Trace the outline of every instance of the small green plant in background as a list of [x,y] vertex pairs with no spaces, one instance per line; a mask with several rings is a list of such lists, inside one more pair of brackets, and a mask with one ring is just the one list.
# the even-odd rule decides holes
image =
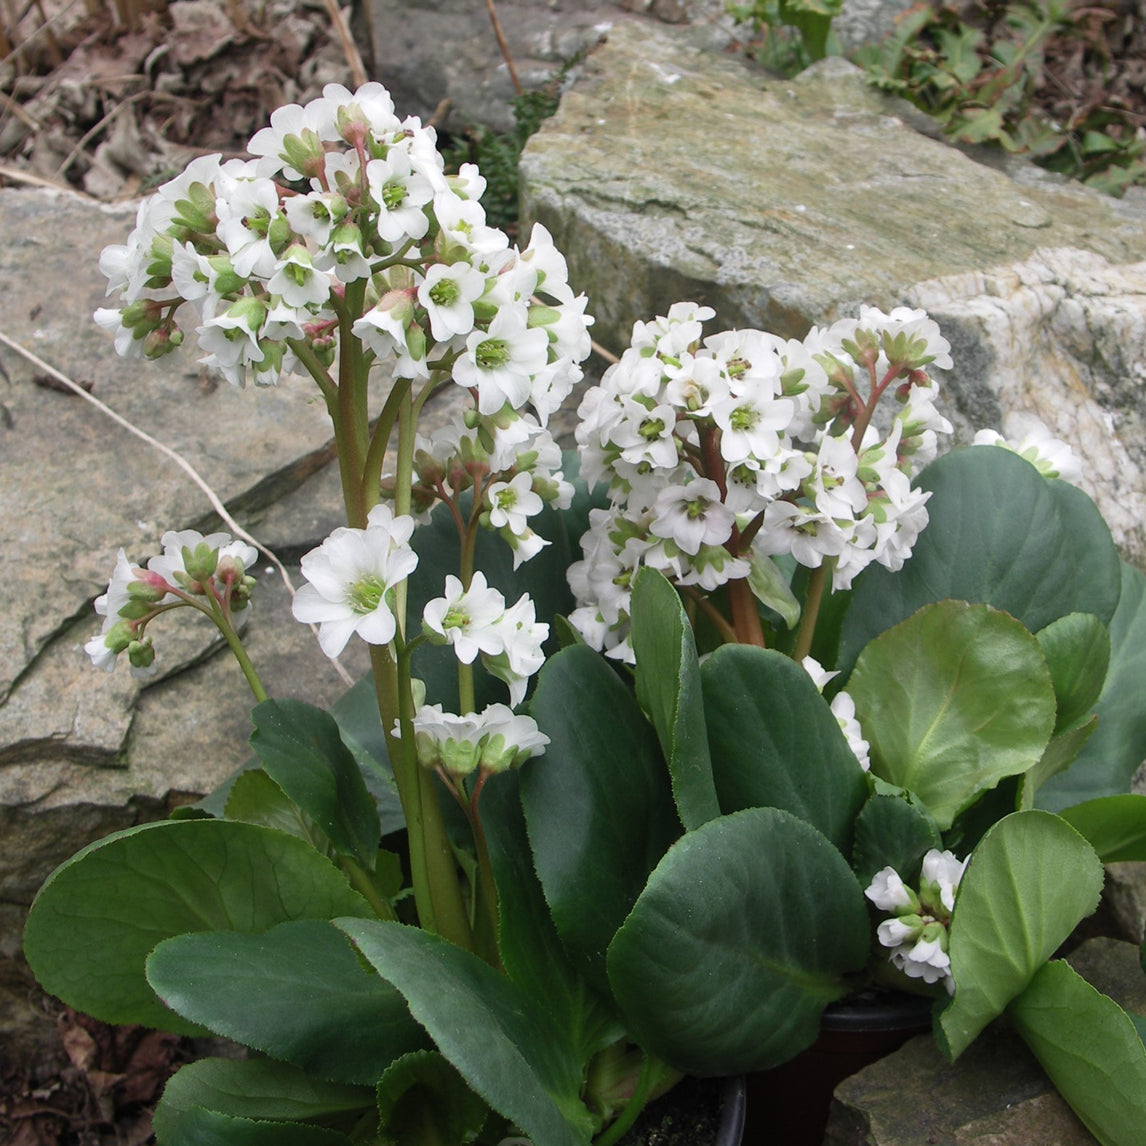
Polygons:
[[1038,91],[1045,83],[1048,52],[1069,44],[1099,76],[1110,64],[1105,46],[1091,19],[1097,11],[1067,0],[1017,0],[1011,4],[989,3],[976,14],[950,6],[920,6],[905,14],[894,35],[880,45],[862,47],[854,56],[874,84],[904,97],[939,120],[949,138],[968,143],[995,143],[1010,152],[1029,154],[1040,165],[1071,176],[1108,193],[1119,194],[1130,184],[1146,181],[1146,166],[1141,159],[1146,143],[1138,132],[1134,112],[1105,99],[1080,98],[1066,122],[1057,122],[1038,102]]
[[486,189],[481,201],[489,224],[515,235],[519,213],[518,192],[518,170],[521,153],[529,139],[557,109],[563,80],[578,57],[565,62],[542,88],[523,92],[511,100],[516,126],[509,132],[496,132],[481,126],[473,127],[443,150],[448,169],[456,170],[462,163],[476,162],[486,180]]
[[733,3],[728,6],[729,13],[740,22],[751,24],[754,30],[753,50],[760,64],[791,77],[825,56],[839,54],[839,47],[831,28],[832,19],[842,11],[843,0],[752,0],[752,3]]
[[[1108,92],[1115,64],[1107,30],[1115,15],[1112,5],[1088,5],[1072,0],[984,0],[979,5],[919,4],[902,15],[893,34],[880,44],[862,46],[851,56],[876,86],[907,99],[938,120],[949,140],[972,144],[993,144],[1108,193],[1119,195],[1130,185],[1146,183],[1146,138],[1143,134],[1143,114]],[[729,6],[730,13],[753,28],[750,50],[763,65],[790,77],[825,55],[840,53],[830,23],[843,4],[837,0],[755,0]],[[1047,64],[1069,59],[1072,84],[1051,75]],[[1062,89],[1048,99],[1047,88],[1052,84]]]

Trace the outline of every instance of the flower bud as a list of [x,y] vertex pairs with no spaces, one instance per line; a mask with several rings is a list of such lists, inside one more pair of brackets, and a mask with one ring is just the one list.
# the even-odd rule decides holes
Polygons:
[[155,655],[150,638],[145,638],[138,640],[133,640],[127,647],[128,658],[132,667],[138,669],[148,669],[152,667]]

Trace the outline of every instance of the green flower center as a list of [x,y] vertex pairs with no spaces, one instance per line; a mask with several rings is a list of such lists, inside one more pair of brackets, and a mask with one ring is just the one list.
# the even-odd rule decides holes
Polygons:
[[384,582],[376,576],[368,576],[362,578],[351,586],[348,592],[348,600],[354,612],[361,615],[369,614],[377,609],[382,602],[386,588]]
[[758,412],[750,407],[739,407],[733,411],[730,417],[730,425],[732,429],[740,432],[751,430],[755,425],[758,419]]
[[484,369],[493,369],[505,366],[510,360],[510,348],[508,343],[503,339],[494,338],[485,340],[478,345],[475,352],[475,358],[478,366]]
[[394,210],[404,202],[407,196],[407,190],[404,184],[397,180],[391,180],[384,185],[382,192],[383,204],[387,210]]
[[457,281],[447,277],[442,279],[433,285],[429,292],[430,299],[437,305],[444,307],[452,306],[459,299],[460,291]]

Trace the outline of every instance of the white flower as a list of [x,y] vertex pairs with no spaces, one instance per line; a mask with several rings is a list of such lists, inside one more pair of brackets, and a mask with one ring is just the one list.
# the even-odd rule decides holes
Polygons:
[[372,644],[387,644],[396,636],[396,622],[389,600],[390,591],[411,574],[419,560],[408,544],[415,524],[409,516],[395,517],[387,505],[377,505],[369,513],[366,529],[343,527],[335,530],[320,546],[302,557],[301,572],[308,582],[296,592],[291,612],[299,622],[319,624],[319,643],[329,657],[339,656],[353,632]]
[[685,485],[670,485],[660,491],[653,508],[654,516],[650,531],[656,536],[671,540],[685,553],[693,555],[698,553],[702,545],[720,545],[730,537],[734,523],[733,513],[721,502],[719,487],[710,479],[697,479]]
[[96,613],[104,618],[100,634],[87,642],[84,647],[94,666],[110,672],[114,669],[118,653],[121,649],[107,643],[106,636],[120,621],[120,612],[130,601],[129,586],[138,580],[142,570],[128,561],[125,552],[121,547],[118,552],[116,565],[105,593],[96,598],[94,605]]
[[510,482],[493,482],[487,490],[491,526],[498,529],[507,528],[515,535],[523,538],[529,529],[528,518],[541,512],[543,505],[542,499],[533,491],[531,473],[523,472],[517,474]]
[[533,376],[547,364],[548,337],[543,329],[528,329],[524,309],[515,307],[502,307],[490,322],[488,331],[475,330],[467,337],[465,350],[454,364],[453,377],[457,384],[478,389],[479,411],[483,414],[496,414],[508,402],[513,409],[518,409],[529,400]]
[[488,671],[506,683],[509,687],[512,705],[517,705],[524,697],[529,678],[539,670],[544,661],[542,646],[549,633],[549,625],[536,622],[534,601],[524,593],[514,605],[505,610],[495,624],[495,632],[502,645],[502,652],[482,657]]
[[413,166],[409,153],[398,148],[391,148],[386,159],[374,159],[367,163],[366,172],[370,193],[378,208],[376,223],[379,236],[389,243],[400,244],[407,239],[421,239],[429,228],[429,220],[423,208],[434,199],[434,190],[429,179]]
[[953,853],[947,850],[941,852],[931,848],[924,857],[921,872],[921,884],[931,884],[937,888],[943,906],[950,912],[954,909],[955,894],[968,860],[958,860]]
[[453,645],[455,654],[462,663],[471,664],[480,652],[496,655],[504,650],[503,639],[494,626],[505,614],[505,602],[501,593],[487,584],[484,573],[478,571],[473,574],[468,591],[464,589],[460,579],[452,575],[446,576],[444,596],[427,602],[423,612],[423,625]]
[[473,303],[482,296],[485,286],[485,277],[467,262],[458,262],[450,264],[438,263],[429,267],[417,291],[417,297],[429,316],[433,337],[439,341],[446,341],[456,335],[467,335],[473,330],[474,320]]
[[914,908],[917,904],[914,894],[907,888],[894,868],[887,866],[875,875],[863,894],[882,911],[893,912],[903,908]]
[[831,701],[830,708],[844,734],[849,747],[864,771],[870,771],[869,743],[864,739],[861,726],[856,718],[854,702],[850,694],[841,690]]
[[292,244],[285,252],[277,264],[275,272],[266,285],[269,292],[279,295],[288,306],[295,308],[310,306],[321,306],[329,299],[331,285],[328,276],[315,268],[312,257],[305,247],[298,244]]

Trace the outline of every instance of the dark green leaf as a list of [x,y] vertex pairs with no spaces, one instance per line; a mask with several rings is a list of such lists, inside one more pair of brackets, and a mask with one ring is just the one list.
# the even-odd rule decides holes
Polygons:
[[1088,843],[1060,817],[1039,810],[1014,813],[1000,821],[985,835],[973,853],[959,887],[949,933],[949,953],[956,988],[954,998],[939,1014],[936,1033],[949,1058],[956,1059],[986,1025],[1026,989],[1034,976],[1082,918],[1095,911],[1104,879],[1101,863]]
[[218,1034],[295,1065],[322,1079],[373,1086],[389,1063],[401,1054],[427,1046],[425,1034],[410,1016],[403,997],[388,982],[364,968],[344,934],[326,921],[301,920],[282,924],[258,936],[232,932],[202,932],[176,936],[160,944],[146,961],[147,980],[171,1010]]
[[662,860],[609,949],[608,973],[632,1034],[641,1045],[681,1070],[702,1075],[734,1074],[771,1067],[795,1055],[816,1038],[822,1008],[845,992],[842,976],[863,968],[870,950],[870,926],[861,888],[843,856],[816,829],[781,810],[756,807],[714,820],[685,835]]
[[1035,805],[1038,789],[1050,778],[1063,772],[1073,764],[1098,725],[1098,718],[1095,713],[1086,723],[1078,725],[1052,737],[1036,766],[1028,771],[1021,779],[1021,791],[1018,810],[1027,810]]
[[1146,861],[1146,795],[1125,794],[1094,799],[1065,809],[1059,814],[1089,842],[1104,863],[1131,861]]
[[385,1141],[396,1146],[418,1143],[464,1143],[472,1140],[480,1131],[488,1113],[487,1104],[472,1091],[458,1072],[446,1059],[436,1052],[420,1051],[403,1056],[388,1067],[377,1088],[378,1113]]
[[829,707],[804,669],[783,654],[742,645],[727,645],[716,651],[701,668],[709,747],[721,808],[727,813],[750,807],[774,807],[788,811],[813,825],[846,854],[851,854],[853,823],[868,794],[867,780]]
[[349,919],[338,921],[368,961],[403,993],[414,1017],[427,1029],[441,1053],[455,1066],[473,1090],[532,1139],[550,1146],[586,1146],[592,1130],[590,1115],[578,1097],[581,1084],[582,1065],[544,1013],[516,985],[475,956],[425,931],[398,924]]
[[1054,694],[1045,660],[1034,637],[1016,619],[986,606],[946,600],[926,607],[878,637],[863,650],[848,683],[858,719],[870,746],[872,773],[919,796],[942,830],[982,791],[1037,764],[1052,734],[1055,716]]
[[[518,772],[508,772],[489,782],[483,790],[481,808],[500,905],[499,946],[503,966],[511,979],[548,1013],[558,1030],[563,1031],[580,1059],[585,1062],[598,1050],[624,1034],[599,995],[573,967],[555,929],[534,865],[520,800]],[[525,767],[544,766],[544,760],[527,763]]]
[[217,1146],[221,1143],[255,1146],[349,1146],[348,1135],[313,1123],[339,1121],[352,1125],[359,1113],[374,1106],[373,1089],[318,1082],[294,1067],[272,1061],[207,1058],[183,1067],[169,1080],[154,1115],[154,1129],[158,1140],[166,1146]]
[[692,630],[675,589],[660,572],[646,567],[635,577],[630,612],[632,626],[631,639],[637,660],[636,689],[638,700],[652,722],[669,766],[676,805],[685,829],[695,828],[720,814],[707,743],[698,659]]
[[282,790],[262,768],[252,768],[236,774],[230,785],[224,809],[225,818],[279,830],[303,840],[321,854],[331,855],[329,838]]
[[292,800],[319,825],[342,855],[353,857],[369,870],[373,868],[381,834],[378,814],[354,756],[342,741],[336,720],[326,712],[304,702],[267,700],[253,708],[252,717],[255,727],[249,742],[269,775]]
[[1111,658],[1104,688],[1096,706],[1098,726],[1070,769],[1043,785],[1036,800],[1040,806],[1056,811],[1096,797],[1124,794],[1129,790],[1131,779],[1146,755],[1146,663],[1146,575],[1126,564],[1122,565],[1122,593],[1116,614],[1110,624]]
[[1098,617],[1086,614],[1072,613],[1053,622],[1036,634],[1051,672],[1057,703],[1056,732],[1061,732],[1089,716],[1101,693],[1109,667],[1111,647],[1109,633]]
[[1108,1146],[1137,1142],[1146,1123],[1146,1051],[1134,1022],[1116,1002],[1094,989],[1065,962],[1056,961],[1041,967],[1026,990],[1008,1008],[1013,1023],[1063,1097],[1095,1137]]
[[25,952],[43,988],[75,1008],[110,1023],[134,1023],[188,1034],[202,1030],[164,1008],[145,979],[145,957],[160,941],[182,933],[217,930],[258,933],[291,919],[322,919],[349,914],[370,917],[373,913],[333,864],[298,839],[280,832],[242,823],[213,820],[157,822],[115,834],[82,850],[51,874],[35,900],[25,928]]
[[867,887],[876,873],[888,866],[892,867],[908,885],[915,885],[923,857],[930,849],[942,849],[941,836],[935,823],[922,804],[909,793],[902,795],[872,795],[856,820],[852,865],[861,886]]
[[606,947],[665,851],[680,832],[667,771],[654,732],[633,697],[604,659],[586,646],[572,646],[549,660],[542,670],[530,711],[550,742],[543,757],[527,762],[521,773],[522,799],[535,863],[558,934],[573,957],[575,967],[603,992],[609,991],[604,964]]
[[929,523],[916,542],[911,559],[896,573],[874,564],[856,579],[852,604],[844,621],[839,668],[847,670],[870,640],[926,604],[949,598],[991,605],[1014,616],[1035,633],[1069,612],[1091,613],[1108,624],[1119,601],[1118,559],[1109,531],[1090,498],[1065,482],[1047,480],[1025,459],[995,446],[979,446],[953,451],[930,464],[915,483],[933,494],[927,504]]

